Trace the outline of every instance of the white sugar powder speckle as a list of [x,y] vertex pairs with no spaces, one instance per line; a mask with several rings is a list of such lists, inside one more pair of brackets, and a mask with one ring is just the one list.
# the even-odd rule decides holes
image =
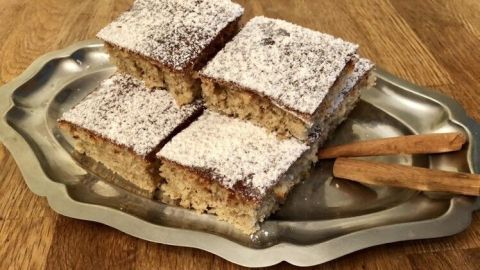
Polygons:
[[266,190],[276,184],[282,174],[286,172],[293,163],[308,149],[307,145],[295,139],[280,140],[266,130],[244,121],[224,116],[208,110],[195,122],[167,143],[157,155],[157,157],[173,161],[184,166],[211,172],[214,179],[227,188],[232,188],[240,182],[243,186],[248,187],[258,194],[264,194]]
[[243,14],[243,7],[228,0],[136,0],[130,10],[126,12],[98,33],[97,37],[109,43],[134,52],[157,61],[178,70],[184,70],[192,60],[196,59],[200,54],[220,32],[224,28]]
[[63,115],[60,121],[65,121],[80,127],[120,145],[125,146],[142,156],[148,155],[174,131],[177,127],[202,109],[202,105],[198,103],[183,106],[179,108],[169,93],[163,90],[151,91],[140,81],[128,75],[118,73],[102,82],[100,86],[80,103]]
[[236,84],[242,87],[250,89],[268,97],[281,106],[305,114],[313,114],[320,104],[347,64],[354,56],[358,46],[335,37],[305,28],[280,20],[261,17],[254,17],[244,28],[211,62],[200,72],[206,77]]
[[355,65],[353,73],[347,78],[343,91],[347,91],[354,87],[365,74],[370,71],[374,68],[374,64],[369,60],[364,58],[360,58]]
[[364,58],[360,58],[357,62],[351,75],[348,76],[345,82],[345,84],[337,98],[333,100],[332,106],[329,107],[326,113],[333,113],[338,108],[345,98],[350,92],[360,81],[364,76],[374,68],[374,64],[369,60]]

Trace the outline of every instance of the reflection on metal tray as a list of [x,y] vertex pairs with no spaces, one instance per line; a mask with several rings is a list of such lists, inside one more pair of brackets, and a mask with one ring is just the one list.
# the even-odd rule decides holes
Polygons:
[[[332,178],[330,162],[321,162],[307,181],[295,188],[285,205],[262,225],[262,229],[253,236],[242,235],[228,225],[208,215],[198,215],[188,210],[166,205],[137,196],[130,192],[131,188],[100,165],[85,157],[74,155],[70,141],[56,128],[56,119],[95,88],[97,84],[115,71],[99,41],[87,41],[41,57],[18,78],[0,89],[0,137],[15,158],[30,189],[39,196],[46,196],[51,207],[59,213],[70,217],[101,222],[134,236],[150,241],[174,245],[194,247],[209,251],[235,263],[247,266],[267,266],[283,261],[302,266],[315,265],[364,248],[385,243],[405,240],[445,236],[460,232],[470,224],[471,213],[480,206],[478,198],[435,193],[422,193],[404,189],[369,186]],[[338,130],[328,144],[335,144],[365,139],[422,133],[460,131],[468,135],[470,142],[461,152],[437,155],[405,155],[374,158],[385,162],[405,164],[454,171],[480,173],[479,125],[469,118],[457,103],[448,98],[402,81],[382,71],[377,71],[378,85],[364,93],[361,101],[350,117]],[[120,185],[111,185],[104,179],[117,179]]]

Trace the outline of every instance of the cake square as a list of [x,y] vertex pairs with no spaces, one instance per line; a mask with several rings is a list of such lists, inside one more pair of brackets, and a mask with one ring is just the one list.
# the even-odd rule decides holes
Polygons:
[[99,87],[78,104],[64,114],[58,121],[60,128],[74,138],[76,151],[84,154],[103,164],[111,170],[136,186],[142,195],[152,196],[160,181],[158,174],[159,165],[155,158],[155,154],[169,139],[201,114],[203,106],[198,102],[183,106],[179,108],[170,94],[166,91],[151,91],[143,83],[129,75],[117,73],[102,82]]
[[157,156],[161,161],[160,174],[166,180],[161,189],[163,195],[170,201],[175,201],[182,207],[194,209],[199,212],[215,214],[218,218],[232,224],[244,233],[253,233],[258,229],[259,223],[271,214],[286,197],[291,188],[302,180],[308,173],[312,163],[316,160],[316,152],[304,143],[294,138],[282,140],[266,130],[249,122],[235,118],[231,118],[211,111],[206,111],[199,119],[177,135],[161,149]]
[[195,74],[217,52],[234,36],[238,28],[238,22],[243,12],[243,7],[228,0],[136,0],[130,10],[124,13],[98,33],[97,37],[103,40],[112,60],[122,72],[128,73],[145,81],[147,86],[165,88],[172,93],[179,105],[186,104],[201,96],[200,83]]
[[174,201],[183,207],[217,215],[219,219],[229,222],[245,233],[254,233],[259,227],[259,223],[269,216],[286,198],[290,190],[298,183],[307,176],[312,164],[316,161],[315,155],[320,147],[333,132],[348,116],[359,100],[361,91],[374,84],[375,77],[372,72],[374,66],[372,62],[366,59],[361,59],[356,62],[353,72],[345,80],[345,84],[336,97],[325,110],[322,124],[314,133],[314,142],[310,145],[294,138],[280,139],[269,131],[250,122],[225,116],[213,111],[207,111],[195,122],[172,139],[157,155],[162,164],[160,168],[161,176],[166,180],[161,189],[168,203]]
[[313,130],[317,129],[327,107],[343,88],[345,79],[352,71],[357,58],[356,53],[358,46],[335,37],[305,28],[285,21],[263,17],[254,17],[200,72],[203,95],[208,108],[232,116],[252,121],[284,137],[295,137],[303,141],[307,141]]

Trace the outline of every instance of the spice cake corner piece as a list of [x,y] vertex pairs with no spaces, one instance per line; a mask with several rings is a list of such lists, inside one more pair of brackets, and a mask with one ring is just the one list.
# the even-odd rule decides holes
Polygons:
[[319,122],[320,124],[314,129],[310,135],[309,142],[313,142],[317,144],[317,147],[321,147],[328,138],[343,121],[348,117],[355,107],[358,102],[359,102],[362,91],[375,85],[376,78],[373,72],[375,66],[374,63],[369,60],[361,57],[356,63],[353,72],[346,78],[344,86],[333,100],[325,111],[324,116]]
[[202,105],[197,102],[179,108],[170,94],[166,91],[151,91],[140,81],[128,75],[117,73],[102,82],[99,87],[78,104],[64,114],[58,121],[59,127],[73,138],[75,150],[92,158],[100,163],[135,186],[137,193],[151,197],[160,182],[160,178],[157,173],[159,165],[154,154],[174,135],[200,115],[202,111]]
[[130,10],[122,14],[98,33],[97,37],[103,40],[112,60],[120,70],[145,81],[148,87],[160,87],[165,88],[171,92],[179,105],[188,104],[201,95],[200,81],[196,77],[196,72],[238,32],[238,23],[243,12],[243,8],[239,5],[228,0],[136,0]]
[[183,207],[197,210],[198,212],[215,214],[219,219],[227,222],[243,232],[249,234],[258,230],[260,223],[271,214],[286,197],[289,191],[307,175],[312,163],[316,158],[315,153],[305,144],[294,138],[281,140],[266,130],[249,122],[221,115],[215,112],[206,111],[200,118],[176,136],[160,150],[157,156],[161,161],[160,174],[166,180],[161,189],[163,195]]
[[207,105],[211,109],[232,116],[252,121],[285,137],[295,137],[302,140],[306,140],[311,131],[315,129],[328,106],[344,85],[345,78],[351,73],[356,60],[356,53],[358,46],[335,37],[305,28],[285,21],[263,17],[256,17],[251,20],[245,26],[199,73],[202,80],[202,92]]

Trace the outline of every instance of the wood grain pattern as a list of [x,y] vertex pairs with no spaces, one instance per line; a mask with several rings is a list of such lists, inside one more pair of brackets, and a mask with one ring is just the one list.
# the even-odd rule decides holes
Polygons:
[[[429,86],[457,99],[476,120],[480,122],[480,72],[480,15],[480,0],[401,0],[330,0],[320,1],[298,0],[240,0],[241,4],[247,8],[243,23],[255,15],[265,15],[288,20],[309,27],[337,35],[361,44],[363,55],[372,58],[380,66],[403,78],[424,86]],[[100,224],[75,220],[60,216],[50,210],[45,199],[35,196],[28,190],[14,161],[6,149],[0,145],[0,269],[110,269],[114,268],[131,269],[242,269],[211,254],[197,250],[149,243],[129,236]],[[132,0],[34,0],[1,0],[0,8],[0,84],[4,84],[18,75],[39,56],[49,51],[62,48],[78,41],[93,38],[98,30],[121,12],[127,9]],[[471,228],[453,237],[389,244],[364,250],[313,268],[320,269],[452,269],[478,269],[480,262],[480,214],[474,214]],[[294,269],[291,265],[282,262],[276,269]]]
[[467,140],[467,136],[459,132],[452,133],[438,133],[414,135],[367,140],[358,141],[340,145],[333,146],[326,148],[320,149],[317,155],[318,159],[330,159],[340,157],[353,157],[376,156],[407,154],[428,154],[454,152],[460,150]]
[[480,196],[480,175],[470,174],[458,172],[450,172],[410,166],[369,161],[341,157],[336,159],[333,168],[333,175],[338,178],[346,179],[372,185],[399,187],[422,191],[446,192],[474,196]]

